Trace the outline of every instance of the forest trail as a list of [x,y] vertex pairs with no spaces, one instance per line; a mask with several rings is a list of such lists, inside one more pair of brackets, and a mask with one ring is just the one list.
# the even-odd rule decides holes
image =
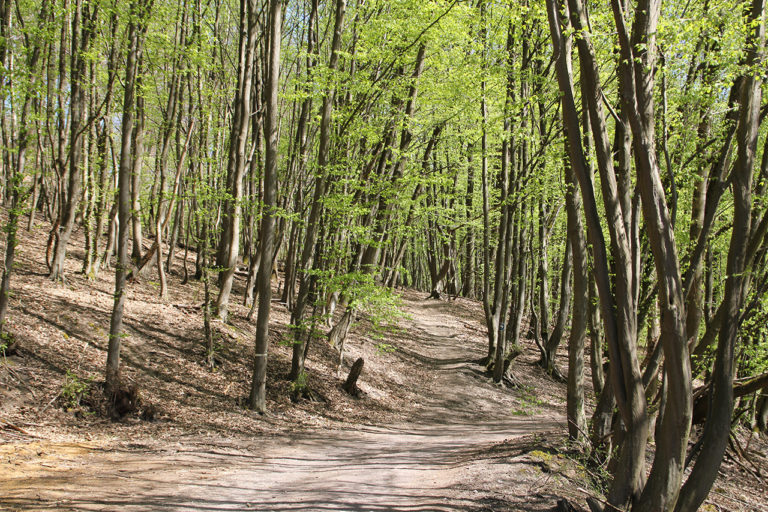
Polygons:
[[[402,385],[413,386],[423,401],[413,404],[413,413],[401,425],[357,426],[335,430],[300,430],[289,436],[202,440],[190,436],[170,444],[123,444],[119,449],[102,449],[80,444],[81,449],[63,450],[45,463],[2,484],[0,502],[12,510],[161,510],[174,511],[271,510],[425,511],[430,510],[545,510],[555,504],[547,489],[540,501],[530,495],[544,486],[540,474],[493,451],[501,442],[527,434],[564,429],[562,414],[556,409],[538,410],[527,415],[513,414],[515,399],[513,391],[494,386],[471,359],[477,359],[477,339],[471,344],[467,338],[477,326],[477,318],[470,323],[452,314],[451,303],[410,299],[404,302],[409,318],[400,322],[405,331],[398,339],[397,354],[406,362]],[[407,370],[410,364],[429,368],[431,379],[409,378]]]

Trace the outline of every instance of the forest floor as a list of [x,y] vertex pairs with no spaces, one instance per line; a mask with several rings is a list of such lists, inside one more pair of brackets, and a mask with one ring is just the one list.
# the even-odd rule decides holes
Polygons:
[[[152,422],[134,414],[117,421],[93,412],[104,367],[114,276],[108,269],[91,281],[80,273],[82,238],[76,235],[69,254],[66,283],[49,283],[44,258],[48,226],[38,225],[21,240],[14,279],[9,328],[18,342],[17,353],[0,358],[0,510],[174,510],[197,511],[240,510],[459,511],[550,511],[561,497],[582,503],[586,495],[599,495],[593,484],[594,471],[584,467],[565,443],[564,384],[551,381],[536,364],[537,352],[531,342],[514,364],[514,375],[523,385],[511,389],[494,385],[476,362],[487,350],[481,304],[465,299],[450,301],[425,300],[426,293],[400,291],[404,316],[395,328],[382,333],[363,318],[352,328],[340,376],[335,372],[339,354],[323,340],[312,344],[307,365],[310,386],[320,400],[291,402],[291,383],[285,379],[290,366],[290,346],[286,341],[289,312],[275,300],[271,320],[267,415],[258,415],[243,407],[249,389],[254,333],[241,302],[244,282],[239,276],[233,293],[230,323],[215,322],[218,367],[213,372],[206,368],[202,329],[202,284],[193,280],[181,285],[182,261],[178,258],[169,276],[169,297],[161,300],[152,270],[129,287],[122,358],[124,378],[138,386],[144,410],[154,409]],[[765,510],[765,442],[753,441],[757,472],[733,463],[726,464],[708,506],[712,510]],[[358,399],[345,395],[340,386],[353,360],[365,358]],[[194,271],[194,253],[188,253],[187,265]]]

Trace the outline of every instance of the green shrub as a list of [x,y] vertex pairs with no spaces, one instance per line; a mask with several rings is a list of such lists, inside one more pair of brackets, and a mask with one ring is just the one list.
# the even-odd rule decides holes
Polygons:
[[64,383],[62,387],[61,395],[64,401],[64,407],[69,410],[81,407],[83,399],[88,395],[93,381],[93,377],[81,378],[70,370],[67,370]]

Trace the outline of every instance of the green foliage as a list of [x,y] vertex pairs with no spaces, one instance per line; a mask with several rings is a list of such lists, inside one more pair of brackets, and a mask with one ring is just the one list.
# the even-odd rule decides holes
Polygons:
[[304,393],[308,388],[308,376],[305,371],[301,371],[298,375],[296,379],[291,383],[291,390],[293,395]]
[[741,328],[743,342],[740,348],[740,364],[742,373],[748,375],[755,375],[768,372],[768,295],[764,294],[760,296],[753,295],[749,303],[752,307],[748,311]]
[[406,318],[406,314],[402,310],[402,302],[399,296],[393,290],[381,286],[375,282],[375,277],[369,273],[355,272],[336,276],[325,283],[329,291],[338,291],[347,299],[349,307],[364,314],[371,324],[372,330],[369,334],[374,337],[390,331],[395,328],[401,319]]
[[4,358],[6,354],[6,351],[10,345],[12,345],[14,341],[14,336],[10,333],[4,330],[0,330],[0,354]]
[[512,410],[512,414],[516,416],[530,416],[539,413],[539,407],[545,405],[545,401],[538,398],[533,387],[529,386],[525,386],[521,388],[521,394],[518,407]]
[[375,347],[378,354],[381,355],[394,352],[398,349],[394,346],[383,342],[375,344]]
[[94,377],[81,378],[72,371],[67,370],[60,394],[64,401],[64,407],[68,410],[80,407],[84,398],[89,394]]

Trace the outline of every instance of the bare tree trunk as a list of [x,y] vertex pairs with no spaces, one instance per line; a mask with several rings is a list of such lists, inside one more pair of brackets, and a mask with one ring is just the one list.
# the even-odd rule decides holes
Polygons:
[[203,327],[205,344],[206,364],[210,370],[214,370],[215,366],[215,349],[213,333],[211,323],[211,295],[210,288],[211,284],[210,267],[209,244],[210,235],[208,223],[209,219],[203,219],[202,235],[199,248],[202,260],[202,279],[204,288],[203,315]]
[[242,0],[240,8],[240,37],[238,71],[238,90],[235,102],[235,112],[232,123],[227,171],[228,190],[231,196],[225,203],[224,231],[220,244],[219,253],[221,257],[219,264],[223,269],[219,276],[220,289],[216,304],[217,316],[225,322],[228,314],[227,310],[239,254],[240,227],[242,214],[243,178],[246,162],[246,147],[252,112],[251,104],[252,97],[251,90],[254,79],[256,56],[257,37],[260,32],[258,25],[258,10],[256,0]]
[[[303,372],[306,352],[305,343],[305,335],[304,316],[310,295],[314,293],[313,279],[308,275],[311,265],[316,265],[320,262],[313,262],[312,257],[316,242],[322,214],[322,199],[325,194],[328,180],[327,169],[330,159],[331,131],[331,118],[336,90],[330,85],[323,99],[321,114],[319,147],[317,161],[321,173],[316,180],[308,221],[306,226],[302,248],[296,269],[299,279],[299,289],[291,318],[291,325],[296,326],[293,330],[294,341],[291,368],[289,379],[294,380]],[[342,30],[346,8],[346,0],[336,0],[334,30],[328,69],[334,70],[338,69],[339,53],[341,46]],[[313,10],[318,7],[314,5]]]
[[[464,266],[462,295],[468,298],[475,298],[475,276],[476,272],[475,263],[475,229],[470,223],[467,227],[465,242],[465,247]],[[468,223],[472,214],[475,189],[475,171],[471,155],[467,157],[468,163],[467,189],[466,193],[465,208]]]
[[70,134],[69,146],[69,176],[65,203],[57,232],[51,270],[49,276],[54,282],[64,279],[64,264],[68,243],[74,228],[81,195],[82,175],[81,171],[83,143],[83,126],[85,122],[85,104],[86,54],[90,47],[95,30],[95,23],[98,10],[98,5],[87,0],[77,0],[72,20],[72,49],[70,59],[70,100],[69,104],[70,120],[69,130]]
[[145,117],[145,101],[143,93],[142,64],[143,57],[137,62],[137,70],[136,85],[138,93],[136,97],[136,121],[133,128],[131,174],[131,214],[132,236],[132,249],[131,256],[134,266],[139,266],[143,253],[143,242],[141,202],[140,201],[144,151]]
[[[488,171],[488,117],[486,97],[486,83],[484,79],[480,83],[481,91],[481,98],[480,111],[482,120],[481,127],[481,176],[483,219],[483,286],[482,297],[488,335],[488,351],[484,361],[487,365],[492,361],[495,353],[497,340],[496,333],[496,325],[493,320],[493,314],[491,298],[491,285],[490,281],[491,267],[490,226],[490,189]],[[486,25],[485,2],[479,2],[481,22],[481,34],[483,47],[482,56],[482,69],[486,70],[487,64],[488,38]]]
[[[555,356],[563,336],[570,311],[570,304],[572,299],[573,291],[571,284],[571,276],[574,265],[573,260],[573,253],[572,242],[568,241],[565,245],[561,271],[560,292],[560,300],[557,317],[554,329],[545,341],[543,355],[541,363],[550,375],[558,375],[560,371],[556,369],[555,361]],[[542,307],[547,304],[542,302]]]
[[[544,198],[540,198],[538,206],[539,210],[539,253],[537,269],[536,281],[538,285],[538,295],[535,300],[532,300],[532,306],[538,305],[538,322],[536,327],[537,333],[536,341],[540,346],[542,353],[542,359],[547,359],[546,346],[550,341],[549,330],[550,319],[549,308],[550,295],[549,288],[549,250],[547,220],[549,212],[544,203]],[[556,352],[556,346],[555,348],[552,353]]]
[[269,342],[268,329],[272,294],[271,285],[271,278],[273,263],[273,243],[275,220],[275,214],[272,210],[276,204],[278,151],[278,100],[282,14],[282,0],[269,0],[269,47],[268,70],[266,74],[266,120],[265,129],[267,141],[264,180],[264,212],[261,223],[259,249],[261,253],[261,261],[257,280],[259,300],[256,328],[255,357],[253,379],[248,405],[262,414],[266,411],[266,377]]
[[[573,274],[573,315],[568,348],[569,356],[567,398],[567,409],[569,438],[578,443],[586,443],[587,425],[585,411],[584,376],[584,349],[589,312],[588,303],[589,298],[588,262],[586,244],[581,216],[581,197],[576,179],[568,163],[566,169],[566,177],[569,189],[566,193],[566,207],[568,219],[568,242],[572,248]],[[570,37],[565,43],[565,48],[561,45],[560,50],[570,54]],[[564,272],[563,279],[567,279]]]
[[111,317],[106,370],[106,392],[108,397],[120,390],[120,351],[122,336],[123,311],[125,302],[125,293],[126,277],[129,263],[128,254],[129,222],[131,214],[131,200],[132,138],[134,119],[135,93],[139,62],[143,48],[143,40],[146,29],[146,23],[153,0],[134,0],[130,5],[130,20],[128,26],[128,48],[123,106],[121,149],[118,183],[118,213],[119,217],[118,260],[116,270],[114,304]]

